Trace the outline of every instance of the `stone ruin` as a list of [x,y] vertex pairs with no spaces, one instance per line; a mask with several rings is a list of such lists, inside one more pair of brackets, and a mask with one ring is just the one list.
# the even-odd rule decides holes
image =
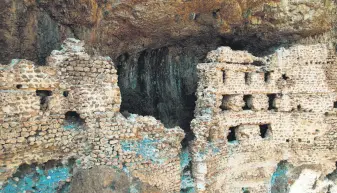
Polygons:
[[[221,47],[209,53],[207,57],[208,63],[198,64],[199,79],[195,114],[196,118],[192,121],[191,126],[196,137],[191,146],[193,173],[197,189],[201,192],[279,192],[272,189],[274,185],[273,174],[281,161],[286,161],[294,167],[298,166],[314,168],[313,178],[317,179],[321,176],[325,176],[336,169],[337,153],[337,94],[336,76],[337,78],[335,51],[327,45],[319,44],[306,46],[295,46],[288,49],[280,48],[272,55],[262,58],[255,57],[245,51],[234,51],[227,47]],[[324,192],[313,190],[315,186],[327,192],[330,181],[326,181],[315,184],[315,180],[306,180],[296,192]],[[333,190],[329,188],[331,192],[337,192],[336,185]],[[289,180],[289,184],[296,183]],[[305,189],[307,184],[310,189]]]
[[[329,45],[321,44],[278,49],[273,55],[259,58],[243,51],[234,51],[227,47],[222,47],[209,53],[206,62],[198,65],[199,79],[195,115],[191,125],[195,138],[189,145],[188,150],[182,150],[181,143],[185,134],[179,127],[166,129],[161,122],[152,117],[132,114],[125,117],[119,112],[121,101],[117,72],[110,58],[90,56],[84,52],[83,42],[73,39],[65,40],[62,51],[53,51],[45,66],[37,66],[26,60],[13,60],[10,65],[0,65],[0,180],[2,184],[1,192],[25,192],[28,186],[27,179],[11,178],[22,164],[41,164],[53,160],[75,160],[76,168],[89,168],[98,166],[111,167],[158,189],[157,192],[180,192],[182,187],[188,192],[213,192],[224,193],[249,192],[253,193],[276,192],[277,187],[284,179],[291,192],[337,192],[336,182],[324,177],[330,174],[336,169],[337,153],[337,72],[335,52]],[[68,170],[63,170],[52,176],[49,172],[44,182],[49,183],[55,178],[65,181],[71,181],[71,176]],[[309,169],[298,172],[296,180],[288,179],[281,167],[286,161],[294,173],[298,167]],[[190,171],[183,174],[182,170],[189,165]],[[37,174],[44,173],[36,169]]]
[[[117,72],[110,58],[92,57],[85,53],[83,47],[83,42],[72,39],[68,39],[65,43],[62,51],[53,51],[48,60],[47,66],[35,66],[32,62],[25,60],[15,60],[9,65],[2,65],[0,69],[0,99],[1,103],[0,114],[0,161],[1,171],[0,180],[4,181],[11,176],[21,164],[44,163],[51,160],[75,158],[77,166],[85,168],[101,165],[111,166],[124,171],[146,183],[157,187],[164,192],[180,192],[180,162],[179,155],[181,148],[180,143],[184,136],[184,131],[177,127],[169,129],[165,128],[162,123],[154,118],[146,116],[140,116],[132,114],[126,119],[119,111],[121,100],[119,87],[117,85]],[[6,186],[2,190],[9,192],[13,190],[22,192],[27,187],[14,184],[15,188]]]

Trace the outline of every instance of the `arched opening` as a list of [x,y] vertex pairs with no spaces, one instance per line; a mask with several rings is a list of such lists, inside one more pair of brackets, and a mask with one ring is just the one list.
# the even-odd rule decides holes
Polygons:
[[68,111],[65,115],[65,117],[63,127],[64,129],[75,130],[79,130],[84,129],[85,125],[85,120],[80,117],[80,113],[79,115],[76,111]]

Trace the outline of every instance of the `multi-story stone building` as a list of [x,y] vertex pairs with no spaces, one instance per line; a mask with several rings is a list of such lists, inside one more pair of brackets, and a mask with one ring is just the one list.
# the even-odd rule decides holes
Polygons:
[[[336,70],[335,59],[327,45],[319,44],[307,46],[295,46],[288,49],[281,48],[272,55],[262,58],[255,57],[244,51],[234,51],[227,47],[222,47],[208,54],[208,63],[198,64],[198,71],[200,80],[198,85],[196,115],[191,126],[196,137],[191,148],[193,153],[193,173],[197,188],[201,192],[270,192],[273,187],[273,173],[277,170],[278,163],[286,161],[293,166],[307,166],[320,173],[313,177],[317,178],[321,175],[326,175],[336,169],[337,153],[336,149],[337,127]],[[315,183],[309,180],[305,182],[311,184]]]

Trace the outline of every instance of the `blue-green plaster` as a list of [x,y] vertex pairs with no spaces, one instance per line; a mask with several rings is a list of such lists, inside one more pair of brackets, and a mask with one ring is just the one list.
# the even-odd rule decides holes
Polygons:
[[238,145],[239,144],[238,140],[234,140],[232,141],[228,141],[228,144],[233,145]]
[[63,129],[68,130],[79,130],[83,129],[83,125],[82,125],[78,123],[65,123],[67,124],[63,125]]
[[220,153],[220,149],[221,148],[217,147],[216,143],[213,143],[211,142],[207,144],[208,149],[212,152],[213,155],[216,154]]
[[271,193],[286,193],[289,187],[287,174],[290,166],[286,161],[281,161],[277,166],[277,168],[275,172],[273,174],[271,178],[270,184],[271,188]]
[[19,63],[20,63],[21,59],[12,59],[9,65],[7,65],[4,67],[0,67],[0,70],[9,70],[13,68],[13,67]]
[[157,163],[162,163],[166,160],[165,159],[160,157],[159,152],[159,151],[156,146],[156,145],[162,141],[158,140],[157,140],[145,138],[146,139],[144,139],[140,141],[123,141],[121,142],[122,150],[127,152],[129,151],[136,152],[136,155],[140,155],[146,160]]
[[188,149],[184,149],[184,151],[183,149],[180,155],[180,166],[182,169],[186,168],[189,164],[191,160],[191,159]]
[[72,124],[68,124],[70,125],[66,125],[62,127],[66,130],[71,130],[76,129],[76,125]]
[[191,193],[196,192],[194,186],[195,186],[194,181],[190,173],[188,172],[184,173],[181,177],[181,189],[180,193]]
[[139,193],[140,192],[139,189],[140,189],[139,184],[135,183],[133,183],[130,185],[129,192],[130,193]]
[[43,170],[37,167],[35,171],[31,173],[27,174],[21,178],[13,178],[8,180],[8,181],[0,191],[0,193],[20,193],[26,192],[47,193],[56,193],[59,187],[59,183],[67,180],[70,176],[70,171],[68,167],[57,167],[47,170]]
[[180,155],[180,161],[181,179],[181,189],[180,193],[191,193],[195,192],[195,186],[194,181],[191,175],[191,168],[190,164],[191,160],[190,154],[187,148],[185,149],[183,149]]

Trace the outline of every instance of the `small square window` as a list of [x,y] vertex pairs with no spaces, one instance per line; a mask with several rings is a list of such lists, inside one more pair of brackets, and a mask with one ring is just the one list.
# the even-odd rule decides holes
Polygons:
[[262,124],[264,125],[259,125],[260,129],[260,134],[261,138],[265,138],[269,136],[270,134],[270,124]]
[[64,97],[68,97],[69,93],[69,91],[64,91],[63,94]]

